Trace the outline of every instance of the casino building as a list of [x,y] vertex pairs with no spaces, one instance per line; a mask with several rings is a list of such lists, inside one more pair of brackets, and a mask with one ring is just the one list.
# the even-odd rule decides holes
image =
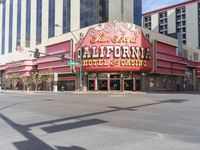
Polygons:
[[[51,55],[55,55],[58,57],[64,54],[71,57],[74,50],[74,45],[76,41],[72,33],[79,39],[78,30],[100,23],[116,20],[116,19],[125,22],[133,23],[141,26],[141,16],[142,4],[141,0],[0,0],[0,87],[3,89],[14,89],[13,84],[16,85],[17,89],[25,89],[33,84],[31,83],[24,85],[25,81],[30,82],[27,78],[34,75],[32,74],[38,72],[42,75],[49,76],[55,73],[59,75],[55,75],[58,80],[58,87],[60,90],[61,85],[66,86],[65,90],[75,90],[75,85],[74,80],[76,77],[70,74],[75,73],[72,67],[67,66],[66,62],[62,63],[59,58],[41,55],[41,59],[35,60],[34,55],[29,51],[35,51],[36,47],[41,53],[47,53]],[[39,88],[45,90],[52,90],[53,81],[51,83],[51,77],[44,80],[49,84],[43,84]],[[20,77],[20,81],[18,81],[18,77]],[[16,83],[11,83],[11,81]]]
[[[178,43],[176,39],[148,30],[136,25],[140,25],[140,21],[134,13],[128,13],[138,9],[137,1],[129,0],[129,3],[125,3],[121,4],[122,0],[97,1],[100,3],[87,3],[87,0],[62,0],[62,3],[56,4],[54,0],[44,1],[39,0],[35,1],[25,1],[28,3],[21,3],[21,0],[15,1],[10,0],[8,1],[0,1],[2,13],[0,17],[2,21],[2,27],[0,30],[2,36],[0,45],[1,49],[0,62],[0,85],[1,89],[27,90],[46,90],[61,91],[59,90],[72,91],[80,90],[87,91],[195,91],[200,90],[200,51],[188,47],[183,44],[183,48],[178,47]],[[39,49],[41,53],[39,58],[34,58],[35,48]],[[123,6],[120,12],[116,17],[118,10],[113,6]],[[103,13],[102,8],[109,10],[107,15]],[[60,56],[64,55],[66,58],[62,62]],[[118,17],[119,22],[113,19]],[[16,13],[22,16],[18,15],[18,19],[16,19]],[[41,2],[49,2],[45,5]],[[9,18],[15,18],[12,22]],[[83,6],[88,9],[82,9]],[[89,9],[90,8],[99,8],[97,9]],[[80,10],[77,14],[76,10]],[[91,17],[92,13],[95,16]],[[26,5],[26,7],[19,7]],[[80,19],[82,17],[87,19]]]
[[[54,36],[45,47],[47,55],[42,56],[38,59],[17,61],[13,63],[9,63],[0,67],[0,70],[5,70],[8,77],[7,86],[12,87],[12,75],[17,72],[21,77],[30,76],[35,71],[42,75],[48,75],[50,78],[43,80],[40,84],[38,89],[43,90],[51,90],[56,89],[60,90],[64,87],[64,90],[79,90],[81,80],[84,91],[166,91],[195,91],[200,90],[200,62],[194,60],[193,55],[197,53],[200,57],[199,51],[183,46],[183,51],[180,52],[179,48],[177,48],[177,40],[173,38],[160,34],[156,33],[133,24],[115,21],[114,22],[102,23],[78,30],[73,34],[77,37],[78,41],[71,37],[71,33],[63,34],[59,39]],[[70,58],[63,62],[58,58],[53,56],[59,56],[62,54]],[[17,84],[18,89],[23,89],[23,84],[24,80],[20,79]],[[68,62],[78,62],[77,66],[70,65]],[[22,55],[25,51],[17,53]],[[34,86],[34,82],[30,85]],[[80,68],[82,72],[80,73]]]
[[[80,60],[80,54],[82,54],[83,78],[85,90],[105,90],[110,91],[114,90],[123,91],[189,91],[199,90],[200,86],[200,70],[199,68],[200,62],[194,61],[194,57],[198,52],[198,57],[200,52],[184,46],[182,52],[177,46],[177,40],[173,38],[147,30],[135,25],[121,22],[105,23],[102,26],[89,29],[80,40],[82,44],[81,49],[79,44],[76,46],[74,55],[75,61]],[[77,71],[81,68],[79,67],[75,67]],[[79,52],[82,48],[82,53]]]

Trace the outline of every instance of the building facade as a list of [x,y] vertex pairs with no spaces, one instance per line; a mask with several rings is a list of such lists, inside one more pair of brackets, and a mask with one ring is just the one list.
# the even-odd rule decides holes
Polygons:
[[[194,50],[183,45],[185,56],[178,56],[177,40],[173,38],[160,34],[151,31],[129,23],[115,21],[106,23],[98,24],[75,31],[74,34],[78,41],[74,39],[71,33],[61,34],[59,38],[55,37],[51,38],[45,47],[46,55],[42,55],[37,59],[29,60],[25,59],[5,64],[0,66],[1,73],[7,76],[2,76],[1,81],[2,88],[11,89],[17,89],[21,90],[29,88],[33,90],[55,90],[53,91],[61,90],[72,91],[81,89],[81,84],[84,91],[192,91],[200,91],[200,62],[195,60],[193,56],[198,56],[199,61],[200,54],[199,50]],[[59,57],[63,55],[70,58],[62,61]],[[26,51],[16,51],[20,55],[25,55]]]
[[200,1],[198,0],[190,0],[185,2],[175,5],[149,12],[143,14],[143,27],[156,32],[167,35],[177,38],[177,33],[181,33],[182,37],[182,42],[188,46],[189,47],[196,49],[200,49],[200,16],[199,18],[200,10]]
[[[9,62],[10,55],[12,54],[18,45],[20,45],[28,49],[34,49],[41,46],[47,44],[49,39],[59,35],[95,24],[109,21],[118,20],[123,20],[124,22],[135,23],[141,26],[141,8],[142,10],[141,2],[137,0],[74,0],[11,0],[0,0],[0,18],[1,22],[0,29],[0,34],[1,38],[0,43],[0,54],[1,59],[0,63],[3,64]],[[15,59],[20,60],[22,56],[19,58],[16,55]],[[57,24],[61,27],[56,27],[55,24]]]
[[[33,52],[36,48],[43,53],[47,53],[58,56],[64,54],[71,57],[73,51],[76,38],[71,34],[74,33],[76,37],[79,37],[77,30],[96,24],[116,20],[122,20],[126,22],[135,23],[139,25],[141,24],[141,13],[142,6],[141,1],[135,0],[58,0],[0,0],[0,41],[0,84],[4,87],[8,88],[11,83],[7,80],[12,76],[24,76],[22,77],[31,76],[33,72],[38,72],[38,70],[44,74],[49,75],[54,72],[56,72],[62,76],[67,73],[71,74],[73,71],[71,66],[66,70],[66,66],[61,63],[59,58],[54,58],[42,55],[44,60],[35,60]],[[64,45],[62,50],[55,51],[50,49],[52,42],[62,41]],[[46,63],[49,61],[55,63],[54,67]],[[20,89],[24,88],[21,83],[24,81],[20,81]],[[66,42],[66,39],[74,42]],[[63,76],[62,81],[67,80]],[[70,85],[74,85],[76,83],[69,83]]]

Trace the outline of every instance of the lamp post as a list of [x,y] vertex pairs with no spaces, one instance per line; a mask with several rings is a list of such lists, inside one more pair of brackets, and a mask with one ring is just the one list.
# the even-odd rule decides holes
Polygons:
[[[73,32],[74,31],[69,31],[75,39],[77,42],[80,48],[80,57],[79,61],[80,63],[80,68],[79,81],[80,79],[79,89],[80,93],[83,89],[82,78],[83,67],[82,64],[82,43],[80,43],[80,42],[77,38]],[[62,26],[58,24],[53,25],[56,27],[66,28],[67,30],[67,28]],[[94,25],[93,28],[97,26],[100,27],[101,26],[99,23],[98,25]],[[78,30],[73,30],[76,31]]]
[[[82,90],[83,85],[82,84],[82,71],[83,73],[82,68],[82,43],[80,43],[80,42],[77,38],[72,31],[69,31],[75,39],[79,45],[80,49],[80,60],[79,58],[80,68],[79,81],[80,82],[79,85],[79,92],[83,91]],[[66,28],[58,24],[55,24],[55,27],[59,27]]]

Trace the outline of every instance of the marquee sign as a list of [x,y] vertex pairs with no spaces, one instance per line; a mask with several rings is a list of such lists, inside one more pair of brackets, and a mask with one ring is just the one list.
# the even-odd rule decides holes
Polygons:
[[81,47],[77,44],[75,56],[76,60],[80,59],[80,51],[82,47],[82,63],[84,71],[140,71],[147,72],[152,70],[153,63],[152,54],[153,54],[152,50],[152,46],[148,40],[144,36],[141,30],[134,27],[134,25],[119,22],[115,23],[106,23],[101,27],[90,29],[86,35],[82,40],[82,44]]

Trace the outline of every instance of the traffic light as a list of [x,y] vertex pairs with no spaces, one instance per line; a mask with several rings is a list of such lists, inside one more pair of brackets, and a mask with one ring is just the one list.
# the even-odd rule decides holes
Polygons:
[[38,58],[36,59],[40,58],[40,53],[38,48],[36,48],[34,54],[34,58]]
[[63,63],[66,59],[65,55],[63,53],[60,57],[60,58]]

